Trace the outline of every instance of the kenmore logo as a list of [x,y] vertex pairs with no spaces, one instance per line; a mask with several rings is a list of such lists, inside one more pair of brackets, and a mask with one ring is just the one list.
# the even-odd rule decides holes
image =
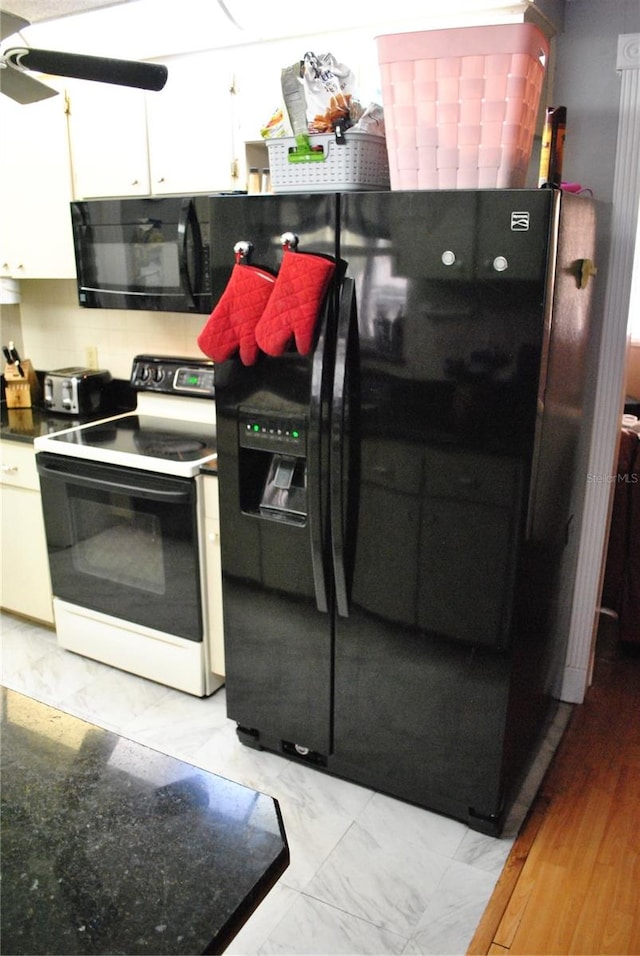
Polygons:
[[513,211],[511,214],[511,231],[528,231],[530,223],[530,213],[527,211]]

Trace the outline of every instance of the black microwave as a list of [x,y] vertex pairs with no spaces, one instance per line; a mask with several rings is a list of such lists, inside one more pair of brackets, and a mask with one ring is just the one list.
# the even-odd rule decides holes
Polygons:
[[91,308],[207,313],[212,309],[210,265],[210,202],[207,196],[187,197],[175,197],[103,199],[71,202],[71,212],[78,283],[78,298],[81,306]]

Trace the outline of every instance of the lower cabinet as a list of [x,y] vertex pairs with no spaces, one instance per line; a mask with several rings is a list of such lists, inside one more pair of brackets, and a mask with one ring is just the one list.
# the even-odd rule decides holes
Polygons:
[[3,440],[0,444],[1,462],[1,510],[2,516],[0,578],[0,607],[50,624],[54,622],[50,578],[39,485],[33,447],[27,443]]

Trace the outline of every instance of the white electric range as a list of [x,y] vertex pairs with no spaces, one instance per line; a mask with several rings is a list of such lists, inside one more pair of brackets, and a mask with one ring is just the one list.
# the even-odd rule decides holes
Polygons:
[[133,361],[130,382],[138,397],[135,410],[36,438],[34,443],[41,486],[58,642],[67,649],[198,696],[206,696],[223,684],[224,663],[218,532],[206,532],[205,501],[217,520],[215,389],[213,362],[199,359],[137,355]]

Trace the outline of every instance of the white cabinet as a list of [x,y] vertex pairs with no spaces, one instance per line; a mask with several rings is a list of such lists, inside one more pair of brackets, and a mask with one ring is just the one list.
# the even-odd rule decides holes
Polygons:
[[69,131],[72,161],[74,197],[133,195],[147,195],[150,190],[146,124],[145,95],[141,90],[85,81],[69,85]]
[[199,479],[203,482],[204,514],[204,573],[206,596],[205,604],[206,612],[206,623],[211,654],[211,669],[216,675],[225,676],[224,635],[221,556],[218,493],[218,481],[215,475],[205,475]]
[[233,128],[233,73],[228,54],[217,52],[165,59],[170,73],[165,88],[157,93],[93,83],[76,83],[69,86],[70,111],[69,122],[75,198],[88,197],[204,193],[239,188],[232,172],[235,150]]
[[233,176],[233,165],[236,153],[233,133],[234,75],[229,52],[218,51],[167,60],[169,75],[165,88],[159,93],[146,95],[151,189],[153,194],[202,193],[240,188]]
[[0,207],[2,215],[0,234],[0,267],[2,276],[14,278],[74,278],[76,274],[69,204],[71,197],[71,181],[64,95],[59,95],[46,100],[26,105],[18,104],[4,96],[0,96],[0,127],[2,131],[2,147],[0,151]]
[[33,446],[28,442],[0,441],[1,465],[1,483],[0,488],[2,515],[0,577],[0,606],[29,617],[53,624],[52,594],[40,493]]

